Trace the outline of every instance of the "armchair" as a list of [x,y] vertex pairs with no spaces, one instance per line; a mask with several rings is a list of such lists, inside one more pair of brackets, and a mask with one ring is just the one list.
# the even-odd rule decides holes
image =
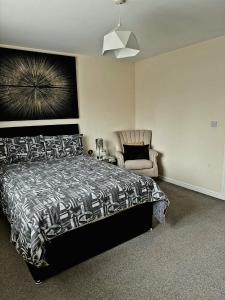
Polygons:
[[151,147],[151,140],[152,132],[149,130],[125,130],[123,131],[119,131],[115,132],[116,140],[116,150],[115,155],[117,159],[118,166],[128,169],[139,174],[140,174],[152,177],[158,177],[158,173],[157,158],[158,154],[154,149],[149,149],[149,156],[150,160],[141,159],[133,160],[128,160],[124,161],[124,157],[123,152],[124,152],[123,145],[126,144],[141,145],[141,144],[145,145],[149,144]]

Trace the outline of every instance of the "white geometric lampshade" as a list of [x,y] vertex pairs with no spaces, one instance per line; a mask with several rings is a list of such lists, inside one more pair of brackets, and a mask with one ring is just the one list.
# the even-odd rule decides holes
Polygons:
[[115,30],[104,36],[103,47],[102,55],[103,55],[107,52],[113,52],[117,59],[118,58],[124,58],[129,57],[136,56],[140,51],[137,40],[133,32],[129,31],[125,31]]

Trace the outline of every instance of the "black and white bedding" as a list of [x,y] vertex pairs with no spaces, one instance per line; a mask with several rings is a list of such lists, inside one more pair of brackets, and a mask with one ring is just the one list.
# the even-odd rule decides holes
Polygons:
[[148,201],[154,202],[153,211],[154,215],[160,222],[164,221],[166,209],[169,203],[168,199],[155,182],[151,178],[135,174],[126,170],[104,162],[100,162],[92,158],[81,155],[71,157],[66,157],[56,160],[32,161],[19,162],[15,164],[7,164],[2,167],[0,177],[1,205],[11,225],[11,240],[15,243],[17,251],[21,254],[26,261],[38,267],[47,265],[45,258],[45,242],[50,240],[66,232],[87,224],[109,216],[120,211]]

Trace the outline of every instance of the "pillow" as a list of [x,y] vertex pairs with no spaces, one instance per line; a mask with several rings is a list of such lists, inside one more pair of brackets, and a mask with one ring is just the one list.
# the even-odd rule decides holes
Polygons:
[[45,148],[47,159],[54,159],[69,156],[69,157],[83,154],[82,135],[76,134],[74,135],[69,135],[49,136],[44,136],[44,140]]
[[63,150],[61,140],[59,137],[60,136],[43,136],[45,151],[47,160],[48,159],[53,159],[63,157]]
[[48,157],[46,157],[46,153],[45,149],[44,140],[43,136],[35,136],[31,137],[28,137],[26,138],[29,149],[29,160],[31,161],[35,161],[44,160]]
[[123,145],[124,149],[124,161],[129,160],[144,159],[149,160],[149,144],[147,145],[140,145],[136,146],[128,145]]
[[30,161],[42,160],[46,158],[46,156],[43,138],[40,137],[42,136],[36,136],[34,137],[20,137],[4,138],[0,138],[0,162],[3,163],[15,163],[23,161]]
[[77,134],[73,135],[47,136],[22,137],[4,138],[0,138],[0,164],[12,163],[16,163],[22,161],[33,161],[49,159],[54,159],[69,156],[74,156],[83,154],[82,135]]
[[73,156],[82,155],[83,153],[82,135],[78,134],[74,134],[76,135],[63,135],[59,136],[61,140],[63,152],[64,156]]
[[28,161],[29,159],[29,147],[27,143],[26,137],[13,137],[11,138],[0,138],[0,162],[3,163],[13,163],[21,161]]

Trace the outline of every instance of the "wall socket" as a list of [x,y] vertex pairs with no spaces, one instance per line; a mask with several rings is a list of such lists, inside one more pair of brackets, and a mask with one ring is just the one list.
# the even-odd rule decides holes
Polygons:
[[218,128],[218,121],[212,120],[214,121],[210,121],[210,127],[216,128],[217,126]]

